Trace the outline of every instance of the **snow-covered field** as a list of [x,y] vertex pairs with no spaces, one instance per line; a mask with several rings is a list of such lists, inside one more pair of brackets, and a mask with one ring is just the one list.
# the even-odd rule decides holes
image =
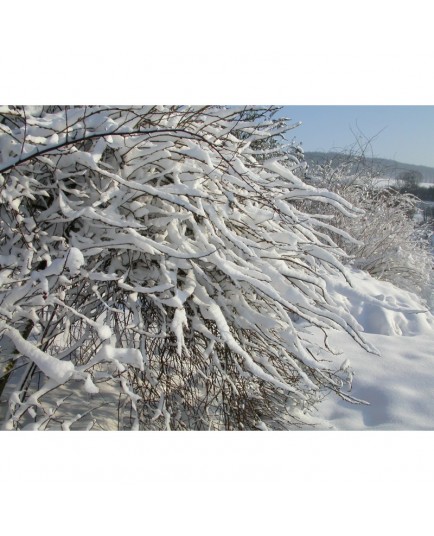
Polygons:
[[[380,356],[368,353],[354,343],[349,337],[337,332],[330,334],[330,341],[336,351],[342,352],[342,360],[347,359],[354,374],[350,395],[369,404],[351,404],[331,395],[327,396],[318,407],[315,419],[317,428],[324,430],[434,430],[434,318],[415,295],[399,289],[389,283],[379,281],[362,272],[351,272],[354,289],[349,289],[330,281],[330,286],[335,286],[335,291],[342,292],[342,303],[346,305],[363,328],[366,340],[379,350]],[[410,312],[423,309],[425,312]]]

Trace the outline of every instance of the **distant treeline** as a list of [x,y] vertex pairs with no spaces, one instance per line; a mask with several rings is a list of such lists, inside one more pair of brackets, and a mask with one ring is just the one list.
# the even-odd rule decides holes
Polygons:
[[430,187],[424,187],[416,185],[406,186],[399,188],[400,193],[406,193],[411,194],[417,197],[423,201],[434,201],[434,186]]
[[304,154],[307,164],[314,166],[317,164],[323,164],[327,162],[333,162],[337,167],[340,163],[354,161],[354,170],[358,170],[362,167],[378,171],[380,174],[395,180],[401,174],[408,171],[417,172],[420,176],[422,182],[434,184],[434,168],[432,167],[409,164],[404,163],[389,159],[372,157],[361,157],[356,154],[337,152],[329,151],[331,152],[306,151]]

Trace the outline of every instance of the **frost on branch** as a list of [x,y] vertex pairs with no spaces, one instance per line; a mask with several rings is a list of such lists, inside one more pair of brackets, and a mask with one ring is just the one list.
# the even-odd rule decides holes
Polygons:
[[5,428],[32,428],[107,427],[107,421],[122,429],[287,429],[302,423],[306,411],[330,390],[341,393],[343,382],[339,376],[340,359],[325,347],[320,349],[308,341],[309,327],[343,329],[367,350],[374,351],[359,335],[356,321],[336,305],[326,291],[323,274],[346,272],[338,257],[343,253],[324,231],[321,215],[301,212],[295,201],[310,199],[352,217],[357,211],[336,194],[304,183],[299,151],[280,145],[280,136],[292,127],[286,120],[273,120],[273,109],[164,106],[111,108],[93,107],[3,107],[0,116],[0,180],[1,184],[0,305],[2,360],[13,362],[13,370],[3,378],[4,421]]

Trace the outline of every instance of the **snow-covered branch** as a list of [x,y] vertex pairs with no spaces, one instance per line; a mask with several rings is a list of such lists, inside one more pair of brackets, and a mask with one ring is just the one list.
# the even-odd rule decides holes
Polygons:
[[297,147],[283,147],[276,141],[293,126],[281,119],[274,121],[266,109],[247,108],[161,106],[110,108],[96,106],[64,108],[2,108],[0,115],[0,220],[0,312],[4,334],[14,344],[16,367],[29,361],[35,365],[30,376],[12,373],[8,389],[14,401],[6,426],[19,428],[40,421],[44,427],[69,427],[69,423],[86,421],[73,412],[103,394],[119,428],[168,429],[283,429],[299,425],[301,413],[321,398],[322,391],[341,389],[333,359],[318,361],[303,335],[310,327],[342,329],[368,351],[375,351],[360,335],[357,323],[326,293],[325,274],[344,274],[343,252],[323,230],[333,229],[331,222],[324,224],[319,214],[304,213],[296,203],[308,200],[352,217],[361,212],[337,194],[304,183]]

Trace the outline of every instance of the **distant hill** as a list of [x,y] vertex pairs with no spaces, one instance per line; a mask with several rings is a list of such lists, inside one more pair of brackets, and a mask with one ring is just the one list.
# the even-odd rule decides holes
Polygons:
[[[366,163],[367,167],[373,167],[382,173],[385,177],[393,179],[403,171],[417,171],[421,173],[423,177],[423,182],[428,183],[434,183],[434,168],[430,167],[403,163],[388,159],[380,158],[370,158],[366,157]],[[324,163],[326,161],[332,160],[337,163],[345,160],[346,156],[341,153],[333,152],[305,152],[305,158],[308,165],[312,165]]]

